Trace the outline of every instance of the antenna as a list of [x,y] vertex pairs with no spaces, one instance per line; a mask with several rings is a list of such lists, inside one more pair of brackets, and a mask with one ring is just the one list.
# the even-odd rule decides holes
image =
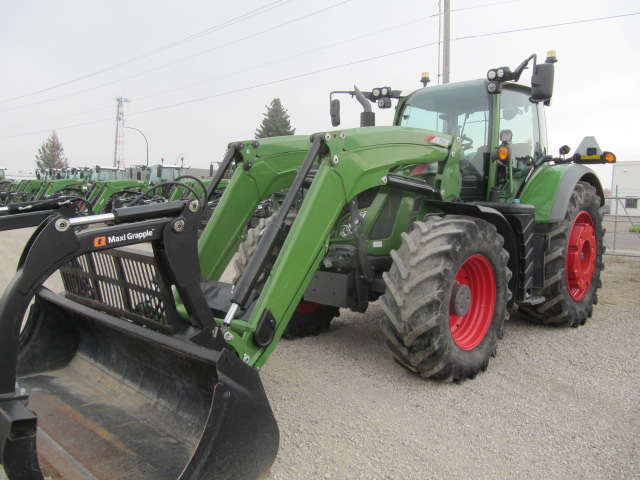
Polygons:
[[117,105],[116,124],[115,146],[114,155],[114,167],[118,168],[120,166],[124,167],[125,163],[124,152],[124,104],[130,102],[130,98],[125,98],[121,96],[116,98]]

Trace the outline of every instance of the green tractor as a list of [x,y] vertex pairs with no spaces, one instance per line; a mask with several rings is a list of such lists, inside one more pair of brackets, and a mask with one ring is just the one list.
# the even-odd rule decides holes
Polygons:
[[85,196],[94,214],[110,212],[114,208],[122,206],[127,200],[136,196],[145,188],[146,184],[144,181],[125,178],[125,170],[121,168],[106,166],[96,166],[91,180],[89,188]]
[[68,195],[83,195],[86,184],[90,176],[90,172],[86,169],[48,169],[36,170],[36,179],[23,180],[14,188],[10,190],[6,196],[5,203],[33,202]]
[[17,182],[12,179],[6,177],[6,168],[0,166],[0,204],[4,204],[4,202],[9,193],[18,187],[19,182]]
[[154,188],[152,192],[168,201],[178,200],[184,198],[199,198],[204,192],[208,183],[193,176],[189,175],[190,166],[166,164],[160,164],[151,169],[149,179],[149,185]]
[[38,201],[68,195],[83,195],[90,175],[87,169],[79,169],[74,168],[70,169],[48,169],[44,171],[44,176],[40,178],[36,187],[27,196],[26,201]]
[[0,191],[4,191],[8,189],[15,183],[13,179],[7,178],[5,172],[6,172],[6,168],[2,167],[0,167]]
[[206,186],[198,179],[188,174],[189,167],[182,165],[174,165],[162,163],[150,166],[138,166],[130,167],[129,172],[129,177],[144,181],[145,185],[144,194],[139,200],[145,203],[153,203],[177,200],[183,197],[197,198],[202,195]]
[[[555,55],[551,53],[542,64],[534,54],[513,70],[505,67],[490,70],[486,79],[401,92],[387,87],[347,92],[364,106],[360,128],[337,129],[319,134],[234,142],[206,191],[212,193],[235,163],[233,175],[199,240],[203,201],[183,200],[117,209],[110,214],[75,218],[53,216],[41,225],[23,253],[17,274],[0,301],[0,458],[10,479],[42,478],[35,446],[36,431],[46,475],[63,475],[79,469],[97,478],[121,478],[134,471],[141,478],[260,478],[266,475],[278,451],[278,429],[258,374],[282,336],[307,335],[326,329],[341,307],[363,313],[378,298],[387,316],[381,325],[390,354],[401,366],[426,378],[462,382],[485,370],[503,334],[504,323],[515,306],[529,319],[543,324],[578,327],[592,314],[603,266],[602,187],[594,172],[584,164],[614,162],[615,156],[594,146],[570,156],[564,146],[559,157],[548,153],[544,111],[552,96]],[[286,190],[276,213],[247,232],[245,227],[262,201]],[[394,126],[375,126],[372,104],[387,108],[397,101]],[[60,268],[66,292],[60,295],[41,287],[43,280]],[[339,127],[339,102],[331,96],[332,125]],[[531,87],[515,84],[531,63]],[[232,283],[222,280],[223,272],[234,263],[238,272]],[[124,247],[148,241],[153,252]],[[111,226],[79,230],[82,225],[110,221]],[[34,295],[35,299],[25,322],[23,318]]]
[[31,197],[48,177],[48,174],[46,170],[41,170],[37,169],[35,172],[36,178],[22,179],[14,188],[10,188],[4,200],[5,205],[11,203],[15,203],[28,201]]

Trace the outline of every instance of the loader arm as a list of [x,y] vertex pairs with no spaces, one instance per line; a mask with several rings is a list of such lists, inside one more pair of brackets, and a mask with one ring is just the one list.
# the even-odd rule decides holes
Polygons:
[[[248,365],[260,368],[273,350],[320,263],[326,251],[329,234],[343,208],[354,196],[368,189],[387,184],[389,172],[406,165],[438,162],[451,155],[455,157],[460,147],[460,141],[453,140],[446,147],[425,141],[425,130],[397,127],[378,127],[364,130],[348,130],[323,134],[324,147],[315,158],[320,164],[265,286],[248,321],[233,319],[230,323],[230,332],[225,337],[228,343]],[[234,176],[207,229],[222,225],[230,225],[232,214],[228,204],[239,201],[234,189],[240,185],[239,178]],[[255,201],[265,189],[260,188],[261,177],[256,176]],[[240,234],[240,225],[249,217],[245,216],[240,219],[230,236]],[[247,267],[247,274],[252,275],[252,262],[261,262],[255,255]],[[443,172],[440,183],[448,186],[450,181]],[[280,179],[287,182],[292,173],[288,170]],[[450,198],[455,198],[457,185],[452,184]],[[255,157],[252,170],[259,168],[259,158]],[[291,189],[286,196],[295,196],[297,192]],[[222,253],[217,265],[224,265]],[[205,243],[201,239],[200,250],[205,249]],[[268,228],[279,228],[274,224]],[[305,176],[305,171],[297,174]]]
[[309,136],[292,136],[285,139],[280,137],[276,139],[262,139],[258,142],[240,142],[234,146],[240,155],[239,164],[201,236],[198,245],[202,277],[208,280],[218,280],[234,254],[247,223],[260,202],[269,196],[290,186],[310,145]]

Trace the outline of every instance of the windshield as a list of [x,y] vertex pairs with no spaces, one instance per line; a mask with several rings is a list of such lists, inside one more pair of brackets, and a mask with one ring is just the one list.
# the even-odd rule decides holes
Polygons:
[[189,174],[188,173],[187,169],[183,168],[167,167],[163,167],[163,181],[173,181],[179,177]]
[[98,173],[97,177],[97,181],[106,181],[123,180],[123,171],[114,169],[107,169],[103,167]]
[[484,80],[476,80],[467,82],[423,88],[415,92],[408,97],[399,118],[399,125],[428,129],[455,136],[461,136],[463,140],[463,150],[467,156],[485,151],[489,136],[489,118],[490,104]]

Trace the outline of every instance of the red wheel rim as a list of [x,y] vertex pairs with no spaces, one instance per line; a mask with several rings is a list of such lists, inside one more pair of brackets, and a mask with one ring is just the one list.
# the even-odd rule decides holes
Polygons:
[[566,259],[566,274],[568,289],[569,293],[573,300],[578,301],[584,298],[590,287],[595,269],[596,249],[596,239],[594,225],[591,217],[586,211],[581,211],[576,217],[573,222],[569,235]]
[[460,268],[455,277],[450,304],[449,321],[451,335],[457,346],[463,350],[471,350],[480,344],[484,338],[491,324],[495,306],[496,288],[494,271],[489,261],[483,255],[473,255],[466,260]]

